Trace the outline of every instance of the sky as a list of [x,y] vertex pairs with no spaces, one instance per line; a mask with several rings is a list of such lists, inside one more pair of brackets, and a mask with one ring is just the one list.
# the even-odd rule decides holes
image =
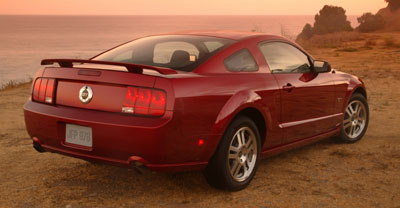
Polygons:
[[326,4],[330,5],[341,6],[346,10],[348,15],[359,15],[369,11],[375,13],[380,9],[388,5],[383,0],[0,0],[0,14],[39,15],[314,15]]

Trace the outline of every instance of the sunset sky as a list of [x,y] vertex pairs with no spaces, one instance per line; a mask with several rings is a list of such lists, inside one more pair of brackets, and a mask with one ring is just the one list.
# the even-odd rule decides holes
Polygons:
[[387,5],[383,0],[277,0],[187,0],[0,0],[0,14],[42,14],[46,15],[50,14],[67,15],[152,15],[156,14],[165,15],[226,15],[311,15],[317,13],[325,4],[341,6],[347,10],[347,14],[361,14],[367,12],[376,12]]

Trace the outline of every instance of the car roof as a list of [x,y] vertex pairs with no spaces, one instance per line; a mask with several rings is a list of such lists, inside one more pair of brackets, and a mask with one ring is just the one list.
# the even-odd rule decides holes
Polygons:
[[239,40],[257,37],[263,36],[270,37],[271,39],[275,38],[279,38],[279,36],[271,35],[264,33],[252,32],[242,31],[222,30],[189,30],[187,31],[181,31],[162,34],[160,35],[192,35],[205,36],[222,38],[235,40]]

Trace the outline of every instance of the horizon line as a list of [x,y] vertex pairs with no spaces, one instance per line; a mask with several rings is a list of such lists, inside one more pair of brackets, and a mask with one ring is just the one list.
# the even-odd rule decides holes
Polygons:
[[[314,16],[319,13],[315,13],[317,14],[0,14],[0,16]],[[360,16],[363,14],[345,14],[348,16]]]

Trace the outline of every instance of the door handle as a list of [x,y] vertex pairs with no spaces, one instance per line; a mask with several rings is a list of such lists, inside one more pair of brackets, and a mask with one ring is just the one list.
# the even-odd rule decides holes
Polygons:
[[290,92],[296,87],[291,84],[292,83],[287,83],[287,84],[282,87],[282,89],[285,91]]

